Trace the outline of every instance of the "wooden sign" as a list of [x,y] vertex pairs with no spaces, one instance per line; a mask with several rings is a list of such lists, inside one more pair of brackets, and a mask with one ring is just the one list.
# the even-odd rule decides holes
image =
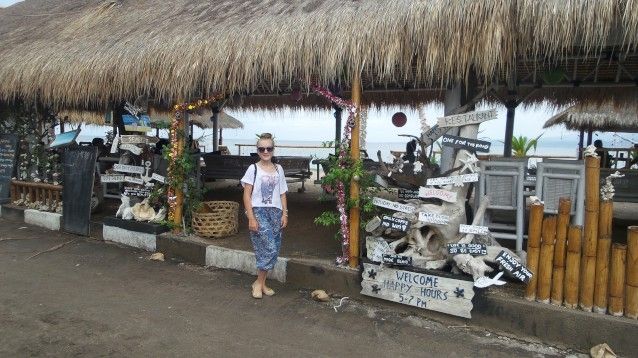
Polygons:
[[523,282],[528,283],[531,278],[533,274],[515,258],[503,250],[499,254],[494,261],[499,264],[508,272]]
[[489,228],[485,226],[477,226],[471,225],[461,224],[459,228],[459,233],[469,234],[484,235],[488,235],[489,233]]
[[145,168],[141,166],[124,165],[120,164],[114,164],[113,169],[114,170],[119,172],[135,174],[142,174],[145,172]]
[[491,146],[490,142],[467,138],[449,135],[445,134],[442,139],[442,145],[444,146],[456,148],[463,149],[473,152],[489,152]]
[[392,252],[392,250],[388,243],[381,237],[367,237],[366,240],[367,257],[371,260],[377,262],[382,262],[382,256],[387,253]]
[[105,174],[100,176],[100,181],[103,183],[118,183],[123,182],[125,181],[125,177],[126,176],[122,175]]
[[148,197],[152,194],[151,193],[150,189],[145,188],[129,187],[124,187],[124,195],[127,196],[144,197],[144,198]]
[[457,185],[459,183],[477,182],[479,179],[478,173],[473,173],[471,174],[466,174],[458,176],[444,177],[431,178],[427,180],[426,185],[446,185],[453,184]]
[[154,173],[153,175],[152,173],[151,179],[161,183],[165,183],[165,177],[161,175]]
[[119,141],[123,144],[154,144],[158,142],[159,138],[155,137],[151,137],[140,135],[122,135]]
[[419,197],[426,198],[437,198],[447,202],[454,203],[457,199],[457,193],[446,190],[433,188],[420,187],[418,193]]
[[120,147],[121,150],[127,150],[131,152],[136,155],[140,155],[142,152],[142,148],[140,148],[133,144],[122,144]]
[[419,192],[417,191],[400,188],[398,190],[398,198],[404,200],[415,199],[419,199]]
[[437,140],[449,130],[451,129],[449,128],[445,128],[441,127],[437,124],[433,125],[428,131],[423,134],[421,140],[426,146],[429,146]]
[[384,254],[382,257],[382,261],[385,265],[386,264],[398,266],[412,266],[412,258],[413,257],[400,255]]
[[469,254],[473,256],[478,256],[487,255],[487,249],[485,244],[469,243],[468,244],[462,243],[451,243],[447,245],[447,250],[450,255],[464,254]]
[[434,224],[438,224],[447,225],[450,219],[450,217],[445,215],[436,214],[424,212],[419,212],[418,220],[425,223]]
[[373,204],[377,206],[397,211],[399,211],[410,214],[414,212],[415,208],[411,206],[376,197],[374,197],[373,200]]
[[15,167],[16,158],[18,142],[17,136],[13,134],[4,134],[0,136],[0,202],[9,198],[10,192],[11,180],[12,180]]
[[461,114],[443,117],[439,118],[437,122],[439,127],[457,127],[461,126],[477,124],[490,120],[497,119],[497,112],[495,108],[490,110],[470,112]]
[[386,267],[381,268],[379,265],[364,263],[363,277],[361,294],[421,308],[467,318],[471,318],[471,311],[473,307],[472,300],[474,295],[473,282],[437,276],[418,273]]
[[401,218],[384,215],[383,214],[380,226],[385,228],[389,228],[393,230],[406,232],[410,228],[410,224],[409,220]]
[[131,177],[129,176],[125,176],[124,178],[124,182],[126,182],[134,184],[142,185],[144,184],[144,180],[140,178]]
[[64,167],[63,181],[64,183],[63,194],[63,206],[62,227],[65,232],[88,236],[90,232],[91,202],[94,182],[96,161],[97,157],[97,148],[92,146],[83,146],[65,150],[63,163]]

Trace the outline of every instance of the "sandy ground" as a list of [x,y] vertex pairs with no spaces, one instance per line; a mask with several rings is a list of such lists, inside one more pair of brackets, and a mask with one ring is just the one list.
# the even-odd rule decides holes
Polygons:
[[[318,303],[308,299],[309,293],[273,283],[278,295],[260,300],[251,299],[249,292],[252,276],[221,270],[211,270],[168,262],[149,261],[147,253],[75,236],[39,229],[0,219],[0,283],[0,357],[338,357],[545,357],[565,357],[574,353],[545,345],[502,336],[485,330],[448,325],[397,311],[380,309],[349,300],[335,313],[336,298],[327,303]],[[59,249],[44,253],[62,243],[68,243]]]

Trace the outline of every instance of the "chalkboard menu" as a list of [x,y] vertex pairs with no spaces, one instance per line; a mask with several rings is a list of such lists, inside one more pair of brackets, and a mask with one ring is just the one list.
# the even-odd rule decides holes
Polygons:
[[63,227],[64,231],[71,233],[88,236],[90,225],[91,201],[94,181],[97,152],[96,148],[92,146],[84,146],[71,149],[67,149],[64,154],[64,177],[63,200]]
[[14,171],[18,141],[16,136],[12,134],[2,134],[0,137],[0,203],[4,203],[8,197],[9,199],[11,181]]

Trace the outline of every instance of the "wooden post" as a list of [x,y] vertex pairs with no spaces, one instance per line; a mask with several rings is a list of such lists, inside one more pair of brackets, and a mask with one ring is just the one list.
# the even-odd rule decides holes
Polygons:
[[[354,162],[360,160],[360,121],[361,93],[361,80],[359,72],[355,72],[352,85],[352,103],[356,106],[355,123],[351,133],[351,157]],[[349,247],[350,254],[349,261],[350,268],[356,268],[359,264],[359,237],[360,215],[360,209],[358,205],[353,205],[349,213],[350,220],[349,225],[349,234],[350,238]],[[357,203],[359,199],[359,181],[352,179],[350,185],[350,200]]]
[[554,254],[552,280],[551,297],[551,303],[555,305],[562,305],[563,301],[564,280],[565,270],[565,258],[566,252],[567,236],[570,218],[571,206],[571,199],[564,197],[559,199],[559,205],[556,232],[556,241],[554,249]]
[[[175,133],[170,134],[172,141],[171,145],[177,156],[181,156],[184,152],[185,140],[185,126],[187,125],[187,121],[185,121],[185,112],[180,110],[175,112],[175,116],[174,121],[178,122],[171,126],[171,131]],[[172,221],[175,227],[174,232],[180,232],[182,227],[184,192],[184,188],[172,188],[175,195],[175,207],[173,208]],[[169,162],[169,169],[171,164]]]
[[622,316],[623,314],[625,280],[626,253],[627,249],[625,245],[614,243],[611,250],[611,261],[609,285],[609,304],[608,306],[609,314],[616,316]]
[[530,212],[528,233],[527,256],[527,268],[531,271],[533,275],[526,287],[525,298],[530,301],[535,300],[538,280],[538,266],[540,254],[542,224],[543,220],[544,206],[543,204],[532,204],[530,207]]
[[610,256],[613,212],[613,201],[609,200],[604,200],[600,206],[597,250],[595,272],[594,301],[594,312],[606,314],[607,306],[609,267],[609,262]]
[[600,158],[596,157],[588,156],[585,159],[586,170],[585,179],[586,189],[584,235],[584,241],[582,254],[580,298],[579,307],[587,312],[592,310],[593,304],[597,242],[598,226],[599,204],[599,195]]
[[549,303],[552,283],[552,273],[553,267],[552,263],[554,254],[554,248],[556,233],[557,216],[551,216],[543,219],[542,232],[542,238],[538,271],[538,275],[537,302]]
[[626,299],[625,316],[634,319],[638,319],[638,226],[628,226],[627,250],[626,271],[626,285],[625,289],[626,293]]
[[578,302],[578,298],[580,262],[582,227],[580,226],[570,226],[568,234],[565,276],[564,293],[564,303],[567,308],[576,308]]

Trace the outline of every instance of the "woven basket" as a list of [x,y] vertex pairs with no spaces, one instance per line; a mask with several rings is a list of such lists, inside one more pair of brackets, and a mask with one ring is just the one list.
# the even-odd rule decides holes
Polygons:
[[211,201],[204,202],[201,209],[193,213],[192,222],[192,227],[195,233],[201,237],[218,238],[238,233],[238,215],[239,203],[230,201]]

